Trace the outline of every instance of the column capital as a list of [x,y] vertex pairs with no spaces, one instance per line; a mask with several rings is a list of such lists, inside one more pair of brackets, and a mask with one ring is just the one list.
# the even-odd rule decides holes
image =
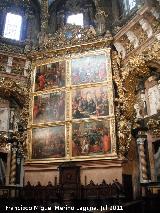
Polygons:
[[138,138],[136,141],[138,145],[140,145],[144,144],[144,143],[146,139],[147,138]]

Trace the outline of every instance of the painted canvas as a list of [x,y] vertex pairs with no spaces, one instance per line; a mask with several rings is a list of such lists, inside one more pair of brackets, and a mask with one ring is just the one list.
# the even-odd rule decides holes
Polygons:
[[65,119],[65,93],[63,92],[53,92],[55,93],[50,93],[37,96],[34,96],[34,100],[33,117],[33,123],[38,124],[36,123],[41,123],[59,121],[64,121]]
[[99,87],[94,87],[79,89],[74,90],[72,96],[72,116],[74,119],[89,118],[109,115],[109,106],[108,95],[107,86],[103,86]]
[[77,85],[87,83],[93,83],[105,81],[107,80],[107,75],[106,60],[106,56],[105,54],[102,54],[98,55],[93,55],[82,57],[75,59],[72,60],[71,65],[72,79],[72,83],[73,85]]
[[9,127],[9,109],[7,108],[0,108],[0,131],[8,131]]
[[36,159],[55,158],[61,158],[65,156],[65,127],[63,126],[55,126],[57,127],[38,128],[33,129],[32,132],[32,159]]
[[65,78],[66,66],[64,61],[62,62],[58,62],[45,65],[43,65],[39,67],[38,66],[36,70],[35,83],[35,91],[40,91],[54,88],[55,87],[64,87],[65,85]]
[[110,122],[105,120],[103,121],[93,121],[89,122],[73,123],[72,132],[72,155],[73,157],[80,156],[88,156],[101,155],[106,154],[111,152],[111,146],[110,127]]

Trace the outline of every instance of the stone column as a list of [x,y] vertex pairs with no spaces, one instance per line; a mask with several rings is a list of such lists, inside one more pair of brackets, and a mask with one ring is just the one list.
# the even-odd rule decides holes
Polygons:
[[46,33],[48,29],[48,0],[42,0],[41,3],[41,31],[42,33]]
[[139,161],[140,177],[140,183],[143,183],[148,182],[147,167],[147,165],[145,153],[144,144],[146,140],[146,137],[143,137],[139,135],[139,136],[137,140],[138,149],[139,157]]
[[40,32],[38,36],[39,40],[39,45],[42,46],[46,43],[47,43],[48,33],[47,35],[48,29],[48,15],[49,17],[48,12],[48,0],[42,0],[41,3],[41,28]]
[[28,77],[28,70],[30,69],[31,65],[31,61],[27,60],[26,60],[24,68],[24,76],[27,77]]
[[27,11],[24,17],[26,25],[27,26],[28,26],[26,30],[27,32],[26,33],[25,44],[26,42],[25,48],[25,52],[27,52],[31,51],[32,47],[31,34],[32,30],[32,26],[31,22],[32,16],[33,16],[31,11]]
[[29,12],[25,15],[28,17],[26,17],[28,25],[27,32],[27,40],[31,40],[31,38],[32,36],[31,37],[32,30],[35,30],[31,27],[35,27],[32,25],[32,22],[34,19],[35,18],[33,13],[31,12]]
[[7,163],[6,176],[6,181],[5,185],[8,186],[10,181],[10,169],[11,155],[11,144],[8,144],[8,150],[7,159]]
[[10,175],[10,184],[12,185],[16,185],[16,154],[17,152],[16,143],[14,143],[12,149],[11,156],[11,160]]
[[24,174],[24,155],[22,143],[19,141],[17,147],[18,147],[17,152],[17,160],[16,158],[17,162],[17,184],[21,186],[23,186]]
[[114,18],[117,22],[118,19],[119,21],[120,13],[118,6],[117,0],[112,0],[113,4],[112,2],[112,13],[114,17]]
[[86,6],[87,7],[88,6],[88,9],[84,9],[83,11],[83,15],[84,17],[83,16],[84,21],[84,25],[87,26],[91,25],[90,24],[89,13],[89,5]]

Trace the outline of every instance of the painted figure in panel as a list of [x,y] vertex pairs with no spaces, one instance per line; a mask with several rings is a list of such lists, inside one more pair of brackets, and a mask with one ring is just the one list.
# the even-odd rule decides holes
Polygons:
[[59,121],[64,121],[65,117],[65,93],[63,92],[57,92],[53,93],[50,93],[37,96],[34,97],[34,101],[33,118],[33,122],[36,123],[41,123]]
[[82,57],[77,59],[73,59],[71,64],[72,74],[72,83],[73,85],[77,85],[87,83],[93,83],[105,81],[107,80],[107,74],[106,61],[106,57],[103,53],[103,55],[95,55]]
[[33,129],[32,136],[32,158],[35,159],[55,158],[61,158],[65,156],[65,130],[64,126],[57,126],[55,127],[39,128]]
[[110,153],[111,149],[111,143],[110,130],[109,121],[103,120],[105,121],[96,121],[77,123],[73,123],[72,142],[72,153],[73,157],[78,156],[91,156],[100,155],[108,153]]
[[51,89],[55,87],[64,87],[65,85],[65,62],[57,62],[55,63],[48,64],[37,68],[36,72],[35,83],[35,91],[39,91],[44,90]]
[[73,91],[72,102],[72,115],[74,119],[89,118],[94,117],[105,116],[109,115],[109,105],[107,87],[105,86],[101,87],[96,87],[80,89]]

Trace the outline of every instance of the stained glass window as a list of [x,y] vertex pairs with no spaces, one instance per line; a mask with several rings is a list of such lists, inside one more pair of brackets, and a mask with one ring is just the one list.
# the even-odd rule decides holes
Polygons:
[[22,21],[22,16],[10,13],[7,13],[6,18],[4,31],[3,35],[6,39],[7,38],[15,40],[20,40],[21,29]]
[[67,21],[68,24],[78,25],[83,26],[83,14],[82,13],[78,13],[80,14],[72,15],[68,16]]

